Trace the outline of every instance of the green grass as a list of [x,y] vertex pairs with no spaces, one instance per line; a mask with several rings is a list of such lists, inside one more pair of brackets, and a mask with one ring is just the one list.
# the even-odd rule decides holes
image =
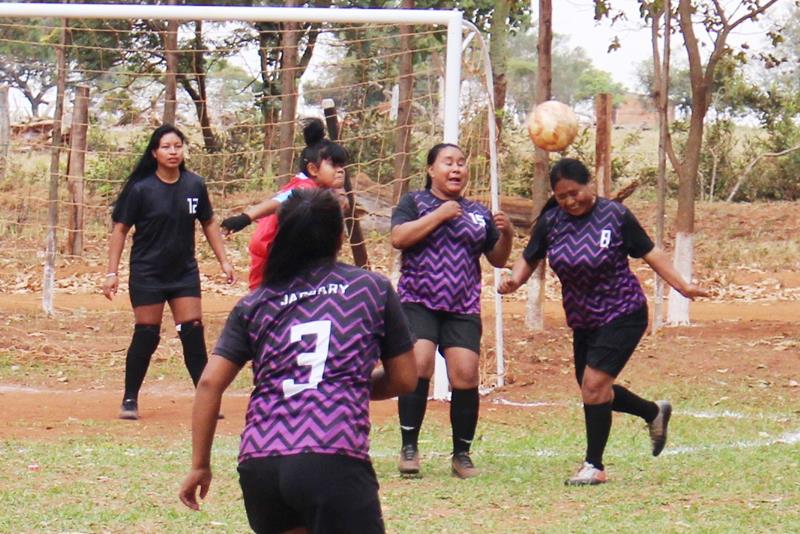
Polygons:
[[[767,400],[736,409],[729,417],[697,417],[689,414],[696,410],[721,415],[732,407],[711,407],[713,400],[696,391],[692,398],[676,407],[668,449],[656,460],[648,454],[649,441],[642,423],[629,416],[617,416],[606,456],[610,484],[591,488],[566,488],[562,481],[578,466],[583,450],[583,426],[579,404],[565,398],[562,405],[531,410],[505,408],[485,402],[473,456],[483,476],[462,482],[449,474],[449,429],[444,412],[435,410],[426,423],[421,444],[424,477],[404,480],[396,475],[397,426],[390,422],[373,426],[372,456],[381,485],[381,495],[388,532],[735,532],[800,532],[800,448],[796,435],[800,428],[790,403],[774,406]],[[189,462],[189,436],[114,438],[111,433],[86,437],[64,437],[54,440],[5,441],[0,444],[0,532],[113,532],[132,531],[167,532],[240,532],[248,530],[235,471],[238,438],[219,435],[214,450],[215,480],[202,512],[192,513],[177,502],[176,491]]]

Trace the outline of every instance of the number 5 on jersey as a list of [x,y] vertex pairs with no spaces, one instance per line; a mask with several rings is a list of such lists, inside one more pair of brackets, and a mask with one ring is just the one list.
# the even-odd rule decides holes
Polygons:
[[298,383],[291,379],[287,379],[282,382],[283,393],[286,398],[290,397],[307,389],[316,389],[322,379],[328,354],[331,329],[331,322],[327,320],[297,324],[290,329],[291,343],[297,343],[304,335],[316,335],[314,351],[299,354],[296,359],[299,366],[311,366],[308,383]]

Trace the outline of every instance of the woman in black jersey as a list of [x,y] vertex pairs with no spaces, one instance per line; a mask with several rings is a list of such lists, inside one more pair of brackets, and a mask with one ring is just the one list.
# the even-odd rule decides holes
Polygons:
[[108,270],[103,286],[103,293],[111,301],[119,286],[118,268],[126,237],[131,227],[136,226],[130,260],[129,293],[135,317],[134,334],[126,356],[125,389],[119,417],[123,419],[138,419],[138,395],[152,355],[158,346],[165,302],[169,304],[182,344],[185,364],[196,387],[207,360],[201,309],[201,291],[198,267],[195,255],[195,220],[200,221],[204,234],[230,284],[234,281],[234,271],[226,256],[222,238],[203,179],[185,168],[184,155],[185,135],[173,126],[163,125],[154,131],[146,148],[127,180],[115,204],[112,214],[113,226],[110,238]]
[[664,449],[672,407],[668,401],[649,401],[615,382],[648,327],[647,301],[638,280],[629,267],[629,257],[641,258],[673,288],[687,298],[709,296],[707,291],[683,278],[672,265],[668,255],[654,245],[633,214],[623,204],[596,196],[587,167],[577,159],[563,158],[553,165],[549,176],[553,195],[543,208],[521,258],[515,262],[511,275],[499,284],[498,293],[512,293],[528,280],[541,260],[546,258],[562,285],[562,301],[568,324],[573,329],[573,353],[576,377],[583,400],[587,439],[585,460],[574,476],[566,480],[567,485],[593,485],[607,482],[603,457],[612,424],[612,411],[628,413],[642,418],[648,426],[654,457]]
[[343,242],[343,215],[338,201],[331,192],[316,188],[292,193],[278,211],[278,226],[260,286],[241,299],[230,314],[198,386],[193,409],[193,442],[192,467],[178,493],[185,506],[199,510],[198,496],[205,498],[212,479],[210,460],[220,396],[245,364],[251,362],[254,385],[241,438],[238,470],[249,524],[256,533],[384,533],[378,493],[378,483],[369,456],[369,400],[387,399],[411,391],[418,379],[413,352],[414,341],[395,291],[386,277],[335,260]]

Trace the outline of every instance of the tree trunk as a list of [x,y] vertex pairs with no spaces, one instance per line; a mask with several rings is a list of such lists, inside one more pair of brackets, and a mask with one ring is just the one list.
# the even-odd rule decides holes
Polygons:
[[208,101],[206,87],[206,79],[204,49],[202,34],[203,24],[201,20],[195,21],[195,40],[193,56],[193,64],[194,76],[197,83],[199,97],[195,102],[198,116],[204,141],[204,146],[208,152],[217,152],[219,149],[216,138],[211,127],[210,119],[208,111]]
[[[552,82],[552,5],[551,0],[539,0],[539,31],[537,48],[538,56],[536,98],[534,102],[538,104],[550,99]],[[540,331],[544,329],[544,310],[545,288],[546,260],[542,260],[528,283],[528,296],[526,308],[525,324],[531,331]],[[549,153],[537,147],[534,154],[535,160],[533,181],[532,186],[533,218],[538,216],[549,195],[548,173],[549,167]]]
[[[407,25],[400,25],[400,48],[403,52],[399,59],[399,69],[397,119],[394,137],[394,159],[393,204],[397,203],[402,196],[408,191],[408,184],[411,132],[411,100],[414,80],[413,75],[413,60],[411,36],[414,27]],[[402,0],[401,9],[414,9],[414,0]]]
[[[354,263],[359,267],[370,269],[368,256],[363,235],[359,221],[356,215],[356,199],[349,173],[346,169],[344,180],[344,187],[348,204],[348,211],[345,221],[346,230],[350,240]],[[329,138],[334,141],[339,141],[339,130],[338,117],[334,101],[330,98],[323,101],[323,107]]]
[[[297,98],[296,81],[298,61],[298,51],[299,33],[297,23],[284,23],[283,28],[281,50],[281,67],[280,71],[281,85],[281,109],[279,129],[279,142],[280,146],[278,164],[278,184],[282,186],[290,181],[294,154],[294,139]],[[298,5],[297,0],[287,0],[286,7],[292,7]]]
[[259,32],[259,45],[260,73],[262,85],[262,92],[260,109],[262,118],[263,151],[261,161],[262,170],[267,174],[271,174],[272,159],[272,151],[275,145],[274,141],[275,127],[278,120],[278,110],[274,102],[273,86],[275,82],[272,76],[273,72],[270,70],[271,60],[270,54],[275,50],[269,36],[274,32],[264,24],[259,24],[257,28]]
[[608,93],[601,93],[596,95],[595,100],[596,126],[595,167],[595,179],[599,196],[609,198],[611,194],[611,146],[612,124],[612,95]]
[[494,0],[494,11],[491,21],[490,48],[489,52],[493,73],[493,84],[495,103],[495,119],[497,131],[497,141],[500,145],[502,138],[502,127],[506,97],[507,87],[506,75],[508,54],[508,21],[510,9],[510,0]]
[[[687,140],[682,162],[677,162],[668,141],[669,154],[679,178],[678,203],[674,264],[678,271],[687,281],[691,281],[692,273],[694,222],[694,198],[703,138],[704,120],[711,102],[715,72],[720,60],[728,53],[727,36],[743,22],[754,20],[779,1],[771,0],[763,2],[742,2],[746,12],[733,19],[726,17],[722,3],[714,1],[714,9],[706,15],[716,17],[714,22],[706,24],[706,29],[715,36],[710,54],[705,51],[701,54],[700,45],[695,34],[692,17],[697,9],[691,0],[678,0],[678,18],[688,59],[691,85],[692,106]],[[689,301],[673,290],[670,294],[668,319],[671,324],[689,324]],[[708,59],[705,66],[701,63],[706,55]]]
[[68,236],[67,249],[69,254],[76,256],[82,256],[84,247],[84,209],[85,205],[84,192],[84,171],[85,157],[88,146],[87,139],[88,122],[89,86],[77,86],[70,132],[70,147],[68,169],[68,188],[70,201],[68,207]]
[[8,158],[10,147],[10,115],[8,93],[9,95],[9,87],[6,85],[0,85],[0,183],[5,179],[8,166]]
[[[664,11],[663,62],[660,62],[658,44],[659,15],[654,13],[652,19],[652,36],[654,79],[659,121],[659,137],[656,222],[656,246],[663,249],[665,220],[667,146],[669,138],[669,96],[670,66],[671,4],[670,0],[665,0]],[[661,327],[663,322],[663,302],[665,281],[655,273],[654,299],[652,329],[655,334]]]
[[[177,94],[177,83],[176,74],[178,70],[178,41],[177,37],[178,27],[178,21],[174,20],[168,20],[167,25],[166,32],[163,39],[166,59],[165,94],[165,100],[163,118],[162,122],[165,124],[175,124],[176,120]],[[167,5],[176,5],[178,0],[168,0]]]
[[43,310],[49,317],[54,314],[53,298],[55,282],[56,237],[58,223],[58,188],[60,173],[60,163],[63,104],[66,82],[67,19],[63,19],[61,28],[59,44],[56,48],[57,74],[57,89],[52,132],[48,210],[48,226],[43,277],[43,292],[42,299]]

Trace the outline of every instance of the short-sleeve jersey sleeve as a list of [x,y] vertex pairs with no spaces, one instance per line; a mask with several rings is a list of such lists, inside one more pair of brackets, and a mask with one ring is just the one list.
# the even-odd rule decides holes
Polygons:
[[547,239],[547,228],[544,213],[539,218],[531,233],[530,239],[523,252],[523,257],[527,263],[531,264],[537,261],[545,258],[548,246]]
[[201,190],[197,210],[197,219],[202,222],[209,221],[213,216],[213,210],[206,185],[202,180],[201,182]]
[[634,258],[641,258],[653,250],[654,244],[633,214],[626,208],[622,222],[622,229],[623,241],[625,249],[630,256]]
[[118,205],[116,205],[112,214],[113,223],[121,223],[127,226],[134,226],[140,216],[142,201],[142,195],[139,187],[132,186]]
[[295,190],[293,189],[289,189],[287,190],[279,192],[272,197],[272,199],[280,204],[284,203],[291,197]]
[[400,300],[394,289],[388,283],[387,298],[384,313],[384,326],[385,332],[381,344],[381,360],[386,360],[397,356],[408,351],[412,350],[415,340],[401,306]]
[[485,216],[484,219],[486,223],[486,240],[484,246],[484,252],[488,252],[492,250],[496,244],[500,237],[500,233],[495,224],[493,218],[490,213],[490,216]]
[[254,357],[254,351],[251,344],[245,321],[242,316],[240,307],[236,305],[230,313],[212,354],[221,356],[234,363],[241,366]]
[[391,223],[392,227],[418,219],[419,215],[417,207],[410,193],[403,196],[392,212]]

